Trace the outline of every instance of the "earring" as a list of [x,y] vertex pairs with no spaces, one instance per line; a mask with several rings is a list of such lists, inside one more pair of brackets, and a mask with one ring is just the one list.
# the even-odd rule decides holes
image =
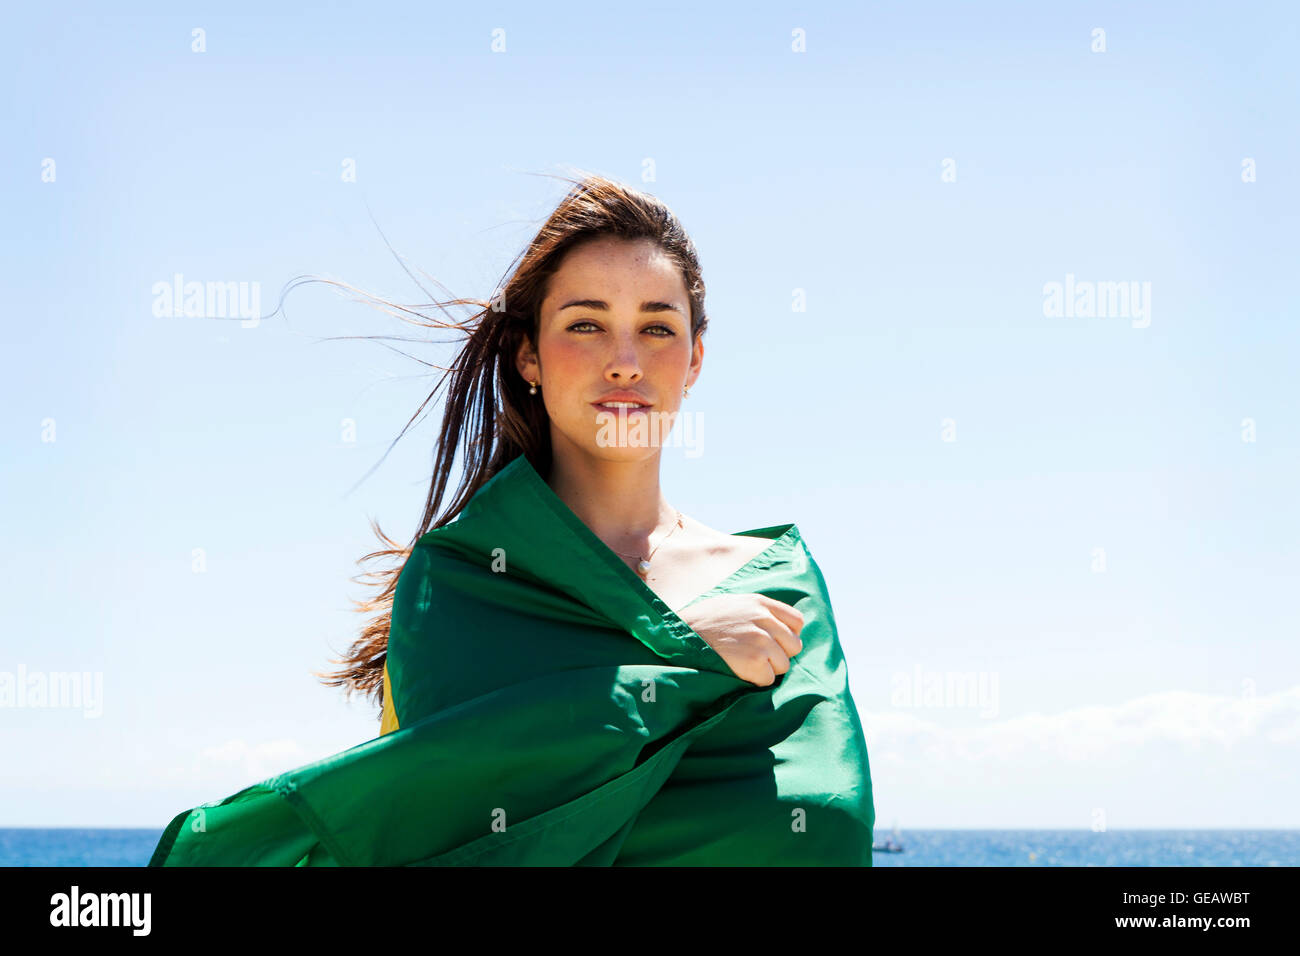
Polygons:
[[538,391],[536,381],[530,381],[530,386],[529,395],[536,395]]
[[689,395],[689,389],[688,387],[684,387],[683,393],[684,397],[688,397]]

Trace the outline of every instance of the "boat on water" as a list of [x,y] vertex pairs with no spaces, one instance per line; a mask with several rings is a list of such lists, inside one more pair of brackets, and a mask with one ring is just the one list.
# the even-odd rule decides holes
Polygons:
[[886,838],[883,842],[873,843],[872,848],[873,852],[878,852],[899,853],[904,852],[904,847],[902,843],[897,824],[895,824],[892,833],[892,837]]

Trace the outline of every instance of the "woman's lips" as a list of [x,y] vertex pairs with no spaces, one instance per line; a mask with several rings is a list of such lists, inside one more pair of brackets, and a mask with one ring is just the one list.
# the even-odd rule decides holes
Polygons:
[[592,403],[593,407],[600,411],[604,411],[614,413],[626,413],[630,414],[641,413],[645,413],[651,406],[633,406],[635,407],[607,405],[599,403]]

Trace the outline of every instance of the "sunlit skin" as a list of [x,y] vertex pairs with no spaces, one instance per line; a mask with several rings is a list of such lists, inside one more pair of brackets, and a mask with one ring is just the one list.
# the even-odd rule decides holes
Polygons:
[[[553,458],[550,486],[593,531],[618,551],[636,553],[657,530],[669,531],[677,514],[662,495],[659,479],[662,447],[600,446],[601,412],[591,404],[614,390],[630,390],[652,405],[650,412],[675,415],[682,405],[684,389],[692,386],[700,374],[704,351],[702,339],[690,337],[690,300],[680,271],[653,242],[601,237],[571,249],[552,278],[540,310],[537,354],[525,344],[518,355],[518,371],[527,382],[536,381],[549,418]],[[661,443],[668,433],[666,426],[660,433]]]
[[677,415],[684,393],[699,377],[703,358],[703,341],[691,338],[689,300],[681,273],[653,242],[601,237],[571,249],[552,278],[540,311],[536,353],[525,342],[517,356],[517,370],[527,382],[538,382],[538,395],[525,397],[545,402],[554,459],[548,484],[595,535],[633,567],[641,556],[652,556],[647,584],[699,634],[741,678],[765,687],[790,668],[790,658],[800,651],[801,612],[762,594],[726,594],[691,602],[763,550],[766,540],[722,533],[684,515],[678,528],[676,511],[663,497],[659,480],[662,445],[670,429],[660,431],[658,444],[601,445],[602,411],[591,404],[614,391],[629,390],[651,405],[649,412]]

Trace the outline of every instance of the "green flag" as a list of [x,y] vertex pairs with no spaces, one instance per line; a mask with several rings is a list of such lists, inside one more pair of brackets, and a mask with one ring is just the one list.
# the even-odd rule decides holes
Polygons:
[[576,516],[522,455],[483,485],[454,522],[421,536],[402,570],[395,593],[388,648],[386,693],[397,728],[372,740],[177,815],[165,829],[149,866],[524,865],[870,865],[874,811],[866,745],[823,576],[793,523],[741,533],[771,540],[759,555],[694,601],[725,593],[759,593],[795,607],[804,616],[803,647],[772,686],[759,687],[734,676],[725,661]]

